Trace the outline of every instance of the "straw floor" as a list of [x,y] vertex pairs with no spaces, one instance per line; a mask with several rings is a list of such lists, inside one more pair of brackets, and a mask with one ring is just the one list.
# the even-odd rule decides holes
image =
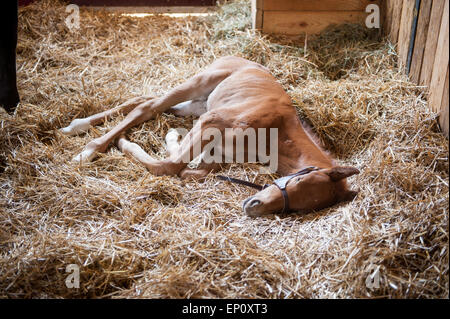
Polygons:
[[[68,297],[121,298],[448,298],[448,211],[449,205],[448,142],[439,132],[435,114],[428,111],[425,90],[410,83],[398,69],[394,47],[363,27],[344,26],[307,40],[269,36],[250,30],[250,12],[248,0],[223,5],[217,14],[207,17],[172,18],[165,16],[135,18],[80,10],[80,29],[67,29],[65,3],[45,0],[20,10],[17,68],[21,103],[13,117],[0,110],[0,296],[6,298],[64,298]],[[351,185],[361,191],[353,202],[305,215],[296,214],[249,218],[241,211],[241,202],[255,191],[247,188],[219,182],[211,175],[204,183],[188,182],[175,177],[156,177],[112,147],[91,164],[77,165],[70,161],[89,141],[111,129],[123,115],[76,138],[63,136],[57,130],[72,120],[102,111],[141,94],[160,95],[204,68],[217,58],[226,55],[237,55],[262,63],[270,69],[291,96],[300,116],[310,123],[319,138],[341,164],[358,166],[362,174],[350,178]],[[171,127],[191,127],[193,119],[163,114],[156,119],[131,130],[127,136],[157,158],[165,157],[164,136]],[[269,182],[274,176],[260,175],[257,164],[234,164],[223,169],[222,173],[258,182]],[[68,289],[65,284],[69,263],[80,266],[80,289]],[[379,287],[365,284],[371,274]]]

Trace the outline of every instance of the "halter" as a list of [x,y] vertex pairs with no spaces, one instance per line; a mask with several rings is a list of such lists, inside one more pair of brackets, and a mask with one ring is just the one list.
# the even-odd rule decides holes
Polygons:
[[[289,181],[293,178],[301,175],[305,175],[313,171],[319,170],[319,168],[314,166],[311,166],[304,168],[295,173],[273,180],[273,184],[277,186],[280,190],[283,196],[284,202],[284,206],[282,212],[283,213],[290,211],[288,194],[286,190],[286,187]],[[222,180],[227,181],[238,184],[254,188],[258,190],[262,190],[272,185],[268,184],[261,185],[242,180],[221,175],[217,175],[216,177]]]

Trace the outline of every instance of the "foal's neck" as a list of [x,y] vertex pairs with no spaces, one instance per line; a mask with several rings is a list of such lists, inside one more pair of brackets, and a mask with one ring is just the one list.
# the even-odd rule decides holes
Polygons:
[[279,155],[279,164],[278,173],[282,175],[288,175],[296,172],[303,168],[310,166],[314,166],[320,168],[331,168],[333,165],[333,160],[314,140],[306,130],[300,124],[300,127],[294,127],[288,131],[287,138],[281,141],[279,148],[280,148]]

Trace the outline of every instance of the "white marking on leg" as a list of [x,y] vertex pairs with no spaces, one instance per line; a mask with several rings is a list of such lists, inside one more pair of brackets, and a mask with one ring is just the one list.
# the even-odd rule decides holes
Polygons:
[[180,146],[179,142],[181,135],[177,130],[172,128],[168,132],[165,138],[167,151],[168,151],[169,155],[174,155],[175,153],[176,155],[179,150]]
[[206,99],[202,98],[200,99],[199,99],[188,101],[183,102],[176,105],[171,108],[172,113],[173,113],[178,116],[199,116],[206,112],[207,111],[206,104]]
[[66,135],[76,135],[85,132],[91,128],[91,124],[87,118],[83,118],[85,119],[74,119],[70,124],[70,125],[64,128],[59,129],[60,132]]
[[72,159],[72,161],[78,163],[85,162],[90,162],[97,156],[97,152],[93,149],[86,149],[84,150]]
[[121,151],[125,154],[135,158],[137,160],[145,165],[146,164],[152,164],[158,162],[158,161],[154,159],[143,150],[138,144],[131,142],[127,140],[123,137],[121,137],[118,141],[117,145]]
[[177,145],[181,136],[177,129],[171,128],[166,135],[165,140],[168,145],[170,144],[177,143]]

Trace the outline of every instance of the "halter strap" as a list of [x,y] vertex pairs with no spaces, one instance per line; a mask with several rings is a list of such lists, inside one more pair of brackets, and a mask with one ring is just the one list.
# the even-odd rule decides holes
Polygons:
[[280,178],[273,181],[273,185],[274,183],[280,190],[283,196],[284,202],[282,213],[286,213],[290,211],[289,200],[288,194],[286,190],[287,185],[289,181],[293,178],[301,175],[305,175],[313,171],[318,170],[320,169],[318,168],[313,166],[309,166],[309,167],[304,168],[297,172]]
[[[319,168],[314,166],[311,166],[304,168],[295,173],[285,176],[279,178],[273,181],[273,184],[277,186],[280,190],[282,194],[284,201],[284,206],[282,212],[283,213],[290,211],[288,194],[286,190],[286,187],[289,181],[293,178],[301,175],[305,175],[313,171],[319,170]],[[262,190],[270,186],[269,184],[261,185],[257,184],[247,181],[229,177],[221,175],[216,175],[217,178],[226,181],[254,188],[258,190]]]
[[266,185],[261,185],[257,184],[247,181],[234,178],[221,175],[216,175],[217,178],[222,180],[227,181],[238,184],[254,188],[258,190],[261,190],[269,186],[270,185],[264,184]]

